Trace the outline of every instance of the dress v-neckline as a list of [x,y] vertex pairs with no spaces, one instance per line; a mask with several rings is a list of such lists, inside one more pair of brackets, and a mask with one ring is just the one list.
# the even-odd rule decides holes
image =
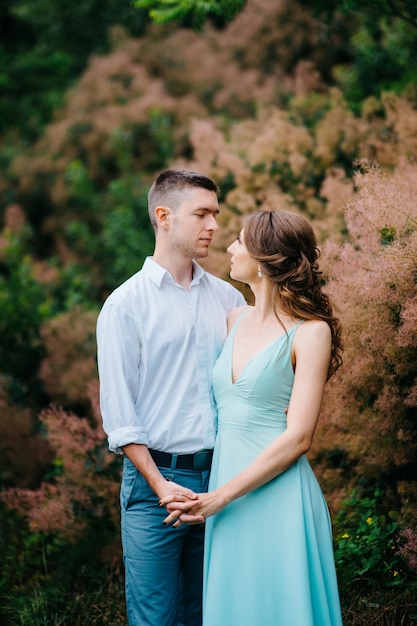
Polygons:
[[233,327],[230,339],[231,339],[230,360],[230,378],[232,386],[235,386],[237,384],[244,374],[249,365],[258,357],[264,353],[276,343],[283,337],[285,337],[287,341],[290,333],[297,327],[301,324],[303,320],[301,320],[294,325],[290,330],[283,333],[277,337],[252,356],[245,364],[238,375],[234,380],[233,375],[233,362],[235,338],[236,331],[242,320],[246,315],[250,311],[246,310],[240,316]]

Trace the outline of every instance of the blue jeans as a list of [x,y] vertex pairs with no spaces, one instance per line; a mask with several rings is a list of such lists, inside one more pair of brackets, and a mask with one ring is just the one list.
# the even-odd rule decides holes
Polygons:
[[[171,526],[164,527],[163,521],[167,514],[166,508],[158,506],[158,498],[129,459],[125,457],[124,461],[121,490],[121,525],[123,552],[125,571],[125,592],[129,626],[176,626],[180,623],[186,626],[202,626],[202,581],[204,525],[189,526],[185,525],[175,529]],[[207,492],[209,471],[183,470],[164,468],[158,468],[164,477],[197,492]]]

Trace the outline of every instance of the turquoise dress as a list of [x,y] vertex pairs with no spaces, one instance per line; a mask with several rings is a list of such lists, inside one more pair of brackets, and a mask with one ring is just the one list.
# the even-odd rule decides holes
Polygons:
[[[206,523],[204,578],[203,626],[340,626],[342,621],[334,561],[330,516],[323,494],[306,457],[302,456],[286,471],[262,487],[234,501],[218,514],[209,518]],[[286,429],[286,408],[289,403],[294,377],[291,360],[291,346],[298,324],[286,334],[279,337],[250,360],[234,384],[232,380],[232,355],[234,336],[241,316],[229,335],[214,369],[213,383],[218,411],[218,428],[209,489],[213,490],[237,474],[253,461],[268,445]]]

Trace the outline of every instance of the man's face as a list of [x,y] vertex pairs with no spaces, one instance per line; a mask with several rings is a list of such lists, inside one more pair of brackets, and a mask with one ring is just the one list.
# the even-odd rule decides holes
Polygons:
[[208,249],[210,245],[214,234],[219,228],[216,221],[219,210],[218,200],[216,193],[202,188],[191,188],[189,192],[173,214],[171,233],[171,244],[173,251],[178,253],[182,256],[191,259],[205,258],[208,254]]

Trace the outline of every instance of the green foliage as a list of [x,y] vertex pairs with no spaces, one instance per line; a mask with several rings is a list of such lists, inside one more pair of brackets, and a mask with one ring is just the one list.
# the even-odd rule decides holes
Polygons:
[[396,510],[387,510],[386,494],[378,490],[371,496],[360,495],[357,491],[351,492],[341,505],[333,523],[335,559],[345,626],[390,626],[397,624],[412,626],[417,618],[417,580],[411,573],[405,558],[400,553],[401,541],[399,535],[398,514]]
[[18,128],[30,139],[36,138],[43,124],[50,118],[52,111],[62,104],[64,90],[75,73],[75,59],[65,52],[52,50],[46,56],[44,52],[31,50],[15,54],[6,49],[5,45],[0,44],[0,131],[5,132],[13,128]]
[[[139,176],[131,173],[132,155],[133,146],[128,148],[125,142],[130,142],[121,129],[112,136],[117,150],[117,161],[123,173],[120,177],[115,177],[101,193],[96,189],[83,164],[79,161],[70,163],[66,178],[71,190],[71,202],[81,217],[68,221],[64,232],[68,245],[79,257],[81,263],[68,265],[62,269],[61,275],[63,282],[60,287],[60,293],[66,294],[63,308],[67,310],[83,300],[91,302],[100,299],[100,291],[112,289],[138,270],[146,256],[152,253],[154,237],[147,210],[147,193],[148,187]],[[161,136],[161,151],[164,152],[164,140]]]
[[150,162],[148,166],[152,171],[164,168],[174,156],[175,152],[175,145],[173,135],[173,120],[156,106],[151,108],[149,115],[149,127],[148,131],[154,154],[154,158]]
[[109,187],[109,193],[108,202],[111,207],[107,214],[104,224],[101,241],[104,262],[103,273],[106,278],[106,284],[113,287],[119,284],[128,277],[139,270],[146,256],[152,253],[154,236],[148,215],[146,189],[139,177],[132,176],[121,180],[114,180]]
[[[91,273],[88,266],[80,263],[67,263],[59,272],[60,279],[59,284],[54,290],[55,314],[61,311],[70,311],[80,305],[84,307],[90,307],[96,304],[99,291],[97,283]],[[85,231],[84,225],[73,221],[72,226],[74,227],[72,233],[74,235],[76,231],[75,226],[79,224],[82,230]],[[89,239],[89,233],[85,233],[87,239]]]
[[14,512],[8,509],[0,502],[0,554],[2,562],[2,576],[0,582],[0,594],[4,596],[11,587],[21,585],[24,581],[28,571],[43,571],[42,562],[42,553],[32,549],[35,541],[36,543],[36,538],[30,531],[26,522],[22,519]]
[[211,19],[216,25],[223,25],[233,20],[236,15],[242,10],[247,0],[139,0],[133,0],[136,7],[149,10],[149,14],[152,20],[159,24],[163,24],[175,21],[180,21],[183,25],[197,29],[201,28],[207,19]]
[[[94,213],[98,207],[98,203],[95,189],[92,180],[89,178],[87,170],[83,163],[79,158],[70,162],[65,173],[65,180],[70,189],[72,204],[75,205],[81,209],[85,206],[87,210],[85,213],[91,212]],[[79,131],[82,133],[88,131],[85,127]],[[75,130],[73,126],[71,130]]]
[[398,20],[391,23],[384,19],[377,19],[365,16],[353,34],[351,40],[351,63],[334,67],[335,76],[344,89],[347,99],[355,105],[359,105],[369,95],[379,95],[388,89],[398,93],[403,92],[410,84],[416,86],[417,78],[414,69],[414,60],[417,53],[417,31],[406,22]]
[[417,20],[414,0],[340,0],[336,2],[333,0],[314,0],[314,11],[319,15],[323,13],[328,15],[332,15],[338,11],[348,13],[352,12],[367,13],[374,19],[381,17],[386,17],[390,19],[398,18],[407,22],[417,28]]
[[114,0],[87,0],[81,3],[73,2],[55,2],[51,0],[15,0],[9,3],[3,3],[0,9],[1,38],[0,43],[0,133],[17,127],[30,139],[37,137],[42,127],[57,107],[62,103],[63,93],[83,68],[89,55],[93,53],[103,53],[109,49],[109,29],[116,24],[124,26],[131,34],[138,36],[144,32],[148,22],[145,12],[134,8],[130,2],[118,2]]
[[0,273],[0,309],[2,313],[0,317],[0,360],[3,372],[22,380],[33,381],[42,355],[42,348],[40,343],[39,330],[42,323],[51,313],[43,288],[34,278],[31,258],[26,252],[31,235],[31,231],[28,227],[24,227],[17,236],[10,233],[6,250],[7,256],[3,261]]
[[335,544],[335,559],[340,583],[342,590],[348,588],[355,584],[359,584],[362,589],[371,588],[376,585],[381,588],[404,584],[407,577],[404,570],[405,562],[399,553],[397,513],[393,511],[386,513],[383,501],[384,493],[376,491],[373,497],[360,497],[356,492],[352,492],[348,498],[344,500],[334,522]]
[[396,229],[393,227],[384,227],[386,228],[382,228],[380,232],[381,236],[381,244],[382,246],[386,246],[393,242],[395,240],[396,234]]

